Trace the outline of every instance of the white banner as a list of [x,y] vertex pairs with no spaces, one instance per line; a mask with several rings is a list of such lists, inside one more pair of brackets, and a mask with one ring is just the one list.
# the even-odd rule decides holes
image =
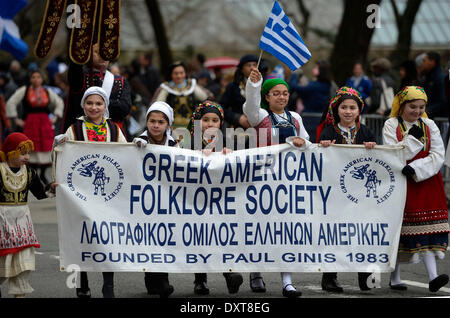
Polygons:
[[395,265],[406,192],[406,179],[401,173],[405,161],[400,148],[378,147],[369,151],[361,146],[333,146],[324,148],[314,144],[305,151],[286,144],[239,151],[226,155],[215,153],[207,157],[196,151],[152,145],[142,149],[130,144],[68,142],[57,148],[56,179],[59,184],[57,191],[57,202],[61,271],[74,264],[84,271],[236,272],[325,272],[385,272],[392,271]]

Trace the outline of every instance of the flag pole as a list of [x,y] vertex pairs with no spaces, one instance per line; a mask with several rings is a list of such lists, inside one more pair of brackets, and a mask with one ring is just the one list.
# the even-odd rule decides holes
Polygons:
[[260,62],[262,57],[263,51],[264,50],[261,50],[258,61],[257,65],[257,69],[259,69]]

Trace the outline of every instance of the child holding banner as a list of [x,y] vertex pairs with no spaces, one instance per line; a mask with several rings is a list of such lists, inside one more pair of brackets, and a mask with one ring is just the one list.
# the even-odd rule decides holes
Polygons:
[[[280,143],[288,142],[297,147],[307,146],[310,144],[309,140],[309,136],[303,124],[302,119],[298,113],[294,112],[288,111],[286,107],[289,100],[289,86],[284,80],[278,79],[268,79],[264,83],[261,74],[256,67],[251,73],[246,86],[246,101],[243,107],[244,114],[246,115],[251,126],[257,129],[258,147],[274,145]],[[295,298],[301,296],[301,292],[296,289],[292,282],[291,273],[281,273],[283,288],[282,292],[283,296],[290,298]],[[250,278],[253,285],[263,288],[264,284],[262,277],[260,273],[252,273]],[[267,137],[264,142],[261,137]]]
[[[206,100],[197,107],[193,113],[187,128],[190,132],[191,136],[191,149],[196,150],[196,145],[195,138],[201,138],[201,150],[206,155],[210,154],[215,151],[221,150],[223,154],[231,152],[232,150],[225,147],[226,143],[224,136],[221,130],[223,126],[224,118],[224,112],[222,106],[212,101]],[[243,281],[242,275],[238,273],[223,273],[229,293],[233,294],[238,292],[239,288]],[[207,273],[195,273],[194,289],[194,293],[198,295],[205,295],[209,294],[209,289],[207,285]],[[201,126],[201,136],[196,136],[195,122],[200,120]]]
[[[40,248],[33,225],[29,208],[27,204],[28,190],[38,199],[43,199],[48,197],[36,171],[27,165],[34,146],[32,141],[25,135],[21,133],[12,133],[5,139],[0,152],[0,180],[1,184],[0,201],[0,285],[8,278],[8,293],[13,295],[17,298],[22,297],[33,291],[28,279],[30,271],[35,271],[35,259],[34,248]],[[50,186],[54,190],[55,184]]]
[[134,138],[133,142],[140,147],[144,147],[148,144],[155,144],[169,146],[176,146],[177,142],[172,137],[170,128],[173,122],[174,115],[173,114],[173,109],[167,103],[163,102],[154,102],[147,111],[146,116],[146,128],[144,132],[138,137]]
[[[368,149],[372,149],[376,146],[375,137],[368,127],[360,123],[360,115],[362,112],[364,104],[359,92],[349,87],[342,87],[337,92],[335,96],[331,99],[324,122],[319,125],[317,135],[319,136],[318,140],[322,146],[327,147],[333,144],[363,144]],[[323,290],[330,292],[344,292],[337,280],[337,273],[333,272],[327,272],[322,275],[321,286]],[[370,290],[367,284],[367,280],[371,273],[364,273],[360,272],[358,275],[358,281],[360,289],[364,291]]]
[[[176,141],[172,137],[170,128],[173,123],[174,117],[173,109],[166,102],[155,102],[148,108],[146,115],[146,130],[138,137],[133,139],[133,143],[140,147],[144,147],[148,144],[154,144],[168,146],[172,147],[177,145]],[[149,295],[160,295],[161,298],[167,298],[174,290],[173,286],[169,284],[168,273],[155,273],[145,272],[145,285]]]
[[397,290],[406,290],[407,288],[400,278],[399,262],[407,261],[411,263],[419,263],[421,258],[425,265],[429,278],[429,291],[435,292],[448,283],[449,277],[445,274],[437,275],[436,256],[440,259],[444,258],[448,243],[448,234],[450,230],[448,222],[448,212],[446,196],[440,170],[444,161],[445,150],[439,129],[434,122],[428,118],[425,112],[427,101],[427,96],[423,88],[416,86],[406,86],[396,94],[389,119],[384,123],[383,134],[384,145],[404,145],[407,164],[401,172],[407,177],[407,194],[399,245],[399,252],[396,267],[390,278],[390,288]]
[[[86,90],[82,98],[81,103],[85,115],[78,118],[75,123],[70,126],[65,133],[55,137],[54,145],[58,145],[68,140],[73,140],[91,142],[116,142],[127,143],[126,139],[119,126],[110,120],[108,111],[109,99],[104,89],[97,86],[92,86]],[[104,298],[114,298],[114,272],[103,272],[103,285],[102,292]],[[91,298],[91,293],[88,284],[87,272],[81,272],[80,277],[81,287],[76,289],[76,293],[79,298]]]

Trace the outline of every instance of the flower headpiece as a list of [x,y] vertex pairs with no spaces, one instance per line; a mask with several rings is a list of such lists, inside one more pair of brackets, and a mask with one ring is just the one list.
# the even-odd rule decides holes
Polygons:
[[222,106],[215,102],[213,101],[207,100],[200,104],[199,104],[193,113],[187,128],[190,130],[191,135],[195,134],[194,133],[194,122],[195,120],[199,120],[207,113],[211,113],[209,112],[215,113],[219,116],[221,123],[220,129],[221,127],[222,129],[224,118],[224,112]]
[[[402,105],[406,102],[414,100],[424,100],[427,104],[428,99],[424,89],[419,86],[406,86],[400,90],[396,95],[393,102],[390,117],[395,117],[399,116],[400,110]],[[427,115],[424,111],[422,117],[427,118]]]
[[[316,134],[316,140],[319,140],[320,135],[322,131],[326,125],[335,125],[337,122],[338,114],[337,109],[344,99],[352,99],[357,102],[360,113],[361,113],[364,107],[364,103],[359,92],[351,87],[344,86],[339,89],[331,100],[328,108],[326,116],[324,121],[320,123],[317,129]],[[359,128],[359,116],[356,121],[357,131]]]
[[330,124],[334,123],[335,119],[334,114],[338,115],[337,114],[337,108],[341,103],[344,100],[349,98],[354,99],[357,103],[361,114],[364,107],[364,103],[359,92],[353,88],[344,86],[339,89],[336,94],[331,100],[328,108],[328,112],[326,118],[326,124]]

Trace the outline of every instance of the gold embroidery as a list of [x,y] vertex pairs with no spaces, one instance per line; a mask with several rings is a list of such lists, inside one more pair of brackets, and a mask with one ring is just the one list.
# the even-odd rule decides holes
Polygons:
[[47,0],[45,11],[43,18],[39,35],[38,39],[35,46],[34,51],[36,57],[40,58],[44,58],[49,52],[60,22],[66,6],[66,0]]
[[91,49],[94,29],[96,23],[97,1],[84,1],[76,0],[75,3],[80,5],[82,14],[80,28],[76,28],[72,29],[70,40],[69,56],[74,63],[81,64],[86,64],[89,60],[91,56]]
[[111,13],[108,18],[104,21],[104,24],[107,24],[110,29],[112,29],[117,22],[118,21],[116,17],[115,19]]
[[20,170],[16,173],[12,172],[6,162],[2,162],[0,165],[0,169],[4,188],[2,189],[2,193],[8,203],[18,203],[24,201],[26,198],[26,192],[22,193],[25,189],[28,182],[29,176],[25,165],[21,166]]
[[13,192],[22,191],[25,187],[27,183],[28,177],[25,164],[23,165],[17,173],[13,173],[7,165],[7,164],[3,162],[0,167],[2,167],[1,168],[3,183],[5,187],[8,191]]
[[99,44],[100,48],[99,53],[101,57],[105,60],[112,60],[117,59],[120,53],[120,44],[119,40],[120,30],[120,0],[115,1],[111,0],[107,1],[106,0],[102,0],[100,6],[100,21],[104,21],[101,23],[99,23]]
[[[110,61],[118,58],[120,51],[120,43],[119,39],[120,31],[120,8],[121,4],[120,0],[75,0],[73,4],[81,6],[80,28],[72,28],[70,36],[69,53],[69,57],[74,63],[81,64],[86,64],[89,60],[91,56],[93,33],[98,26],[100,49],[100,56],[106,60]],[[47,56],[50,50],[66,7],[67,0],[47,0],[44,16],[41,25],[40,33],[34,49],[35,56],[39,58],[43,58]],[[100,15],[99,22],[96,21],[98,7],[100,10]]]
[[18,195],[19,196],[18,199],[19,202],[23,202],[26,201],[27,197],[27,193],[25,192],[19,192]]

